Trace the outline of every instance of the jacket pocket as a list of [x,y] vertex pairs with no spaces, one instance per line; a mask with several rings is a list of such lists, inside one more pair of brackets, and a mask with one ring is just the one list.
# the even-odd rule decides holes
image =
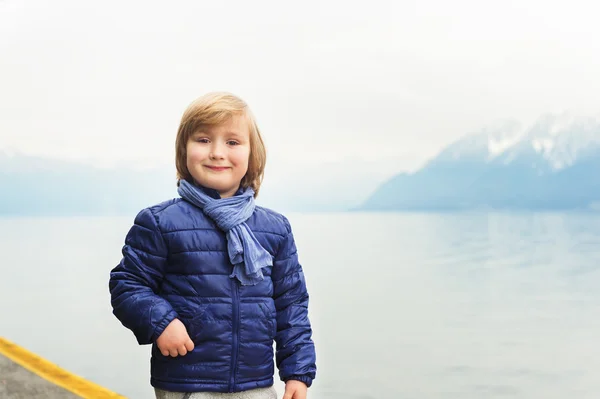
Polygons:
[[199,304],[199,305],[194,304],[193,306],[188,305],[176,310],[180,318],[180,319],[186,328],[189,336],[194,343],[197,344],[198,338],[201,332],[204,318],[208,305]]

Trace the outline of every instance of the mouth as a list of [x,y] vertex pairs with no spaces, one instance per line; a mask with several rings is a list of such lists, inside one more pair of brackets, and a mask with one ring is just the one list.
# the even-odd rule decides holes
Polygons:
[[205,167],[211,170],[216,171],[223,171],[229,169],[228,167],[221,167],[205,165]]

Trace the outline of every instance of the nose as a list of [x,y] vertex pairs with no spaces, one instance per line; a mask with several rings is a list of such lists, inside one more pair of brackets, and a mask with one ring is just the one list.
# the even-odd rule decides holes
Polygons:
[[216,142],[214,143],[213,143],[210,150],[209,157],[212,159],[223,159],[224,157],[223,145],[217,142]]

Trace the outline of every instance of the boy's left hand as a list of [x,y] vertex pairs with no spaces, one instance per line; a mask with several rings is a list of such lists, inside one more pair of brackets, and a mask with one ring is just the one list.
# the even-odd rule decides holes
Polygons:
[[307,395],[307,386],[303,382],[296,380],[288,380],[285,385],[285,391],[283,399],[306,399]]

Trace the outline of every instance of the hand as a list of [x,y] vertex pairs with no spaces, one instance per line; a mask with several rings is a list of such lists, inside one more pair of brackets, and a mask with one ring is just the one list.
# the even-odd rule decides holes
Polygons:
[[296,380],[288,380],[285,385],[285,391],[283,399],[306,399],[307,395],[307,386],[303,382]]
[[192,342],[184,325],[179,319],[174,319],[165,329],[156,341],[156,343],[161,353],[165,356],[177,357],[179,355],[183,356],[194,349],[194,343]]

